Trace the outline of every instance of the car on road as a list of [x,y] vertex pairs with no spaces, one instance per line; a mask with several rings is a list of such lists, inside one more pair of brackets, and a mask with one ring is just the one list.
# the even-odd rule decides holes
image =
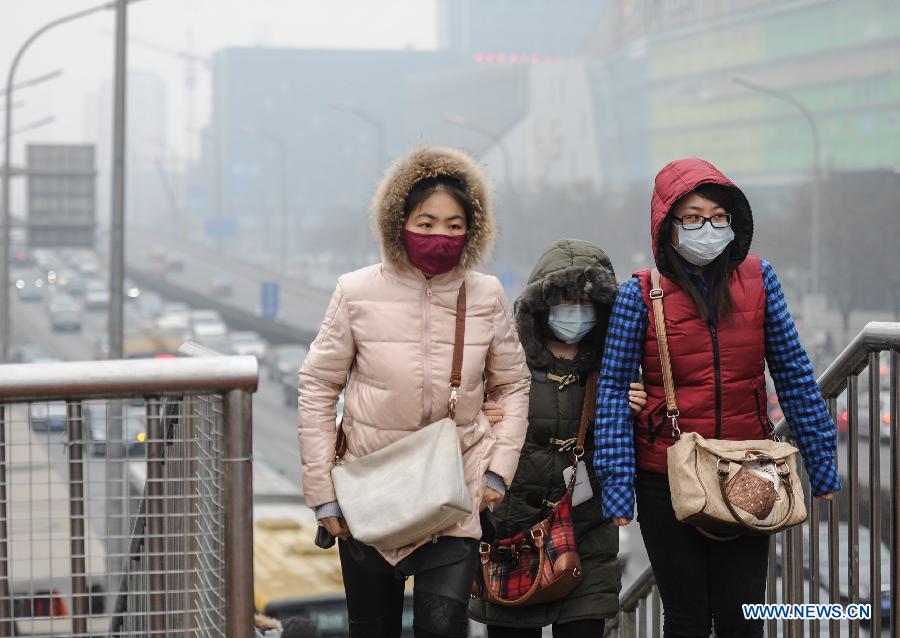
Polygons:
[[45,284],[44,280],[38,277],[31,275],[32,276],[23,277],[16,280],[15,285],[20,300],[27,302],[41,301],[44,296],[44,290]]
[[210,291],[213,296],[224,297],[229,297],[233,295],[234,289],[234,285],[231,279],[224,277],[216,277],[211,281]]
[[162,307],[161,312],[155,322],[158,330],[164,334],[179,336],[185,339],[191,338],[191,315],[189,307],[185,304],[179,303],[165,303]]
[[84,296],[85,307],[89,310],[107,310],[110,300],[110,294],[106,283],[99,280],[91,280],[86,285]]
[[13,348],[13,363],[25,363],[48,362],[53,360],[44,350],[40,345],[32,343],[28,343]]
[[80,332],[82,327],[81,320],[81,309],[78,302],[67,296],[63,295],[57,295],[49,302],[49,315],[51,327],[55,332],[68,331]]
[[264,359],[266,352],[266,342],[261,338],[259,334],[253,331],[237,331],[230,334],[231,350],[234,354],[241,355],[252,355],[256,356],[258,360]]
[[[129,399],[123,406],[124,414],[121,438],[125,455],[139,454],[143,452],[146,438],[146,429],[147,425],[145,403],[140,399]],[[83,405],[84,417],[87,427],[87,432],[91,442],[91,454],[96,457],[105,456],[108,450],[109,432],[109,421],[107,417],[109,406],[108,401],[85,401]]]
[[86,288],[85,280],[82,276],[73,270],[66,270],[57,275],[57,285],[69,295],[76,297],[84,295]]
[[67,404],[63,401],[55,401],[51,402],[34,402],[29,405],[29,422],[32,429],[36,431],[65,431],[67,422]]
[[227,335],[227,327],[218,312],[214,310],[195,310],[190,312],[190,331],[193,339],[199,341],[212,337],[223,337]]
[[282,380],[285,375],[292,374],[296,375],[299,369],[308,353],[308,348],[301,344],[285,344],[272,347],[268,349],[266,363],[269,373],[270,380]]
[[185,264],[184,260],[180,256],[172,254],[168,254],[165,258],[164,262],[167,269],[171,272],[181,272],[185,269]]

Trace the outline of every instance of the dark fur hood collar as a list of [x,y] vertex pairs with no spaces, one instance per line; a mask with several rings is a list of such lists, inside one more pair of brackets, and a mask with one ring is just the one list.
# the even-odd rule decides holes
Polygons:
[[550,307],[563,299],[585,296],[593,301],[597,307],[598,325],[582,340],[575,363],[580,371],[585,372],[599,369],[610,311],[617,295],[618,288],[613,267],[607,255],[596,245],[582,240],[564,239],[553,243],[539,260],[531,275],[527,286],[515,303],[515,316],[519,338],[525,351],[528,365],[531,369],[548,370],[553,366],[554,357],[546,345],[546,322]]

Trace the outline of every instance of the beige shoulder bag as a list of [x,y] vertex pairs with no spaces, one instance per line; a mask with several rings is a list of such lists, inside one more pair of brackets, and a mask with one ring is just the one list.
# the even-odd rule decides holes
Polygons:
[[805,521],[807,515],[802,487],[797,472],[798,449],[784,441],[770,440],[731,441],[705,438],[694,432],[681,433],[678,423],[680,414],[677,406],[666,333],[660,272],[656,268],[651,272],[652,289],[650,293],[661,360],[668,418],[676,441],[667,451],[667,467],[673,507],[677,520],[695,525],[704,534],[717,540],[726,540],[740,534],[774,534]]
[[459,522],[474,512],[474,504],[466,485],[463,462],[454,419],[460,385],[465,333],[466,292],[464,281],[458,292],[456,315],[456,328],[450,384],[449,416],[422,428],[375,452],[345,463],[346,441],[342,427],[339,431],[332,477],[338,503],[353,537],[362,542],[386,550],[399,548],[426,538]]

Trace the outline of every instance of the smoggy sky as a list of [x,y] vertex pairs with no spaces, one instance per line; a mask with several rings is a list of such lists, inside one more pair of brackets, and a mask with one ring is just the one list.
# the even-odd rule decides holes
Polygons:
[[[187,146],[185,64],[176,58],[140,45],[137,40],[173,50],[192,50],[196,55],[207,56],[226,46],[271,46],[311,48],[434,48],[436,41],[436,10],[434,0],[181,0],[141,0],[132,4],[129,11],[129,32],[133,40],[128,52],[128,70],[156,72],[166,81],[168,145],[173,156],[184,156]],[[64,75],[47,83],[20,91],[15,100],[23,105],[14,109],[14,128],[53,115],[55,123],[18,137],[13,156],[21,159],[25,142],[95,142],[85,138],[85,97],[112,76],[114,12],[105,11],[59,27],[40,38],[27,52],[16,75],[20,81],[59,69]],[[0,74],[3,86],[15,51],[34,30],[57,17],[98,4],[89,0],[0,0]],[[195,126],[202,126],[209,118],[210,75],[200,67],[195,98]]]

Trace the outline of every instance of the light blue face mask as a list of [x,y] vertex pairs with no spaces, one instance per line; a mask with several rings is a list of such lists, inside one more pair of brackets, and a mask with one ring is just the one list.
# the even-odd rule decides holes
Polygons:
[[548,320],[549,326],[554,335],[561,341],[568,344],[573,344],[578,342],[592,329],[596,326],[597,322],[595,309],[593,304],[560,304],[551,306]]

